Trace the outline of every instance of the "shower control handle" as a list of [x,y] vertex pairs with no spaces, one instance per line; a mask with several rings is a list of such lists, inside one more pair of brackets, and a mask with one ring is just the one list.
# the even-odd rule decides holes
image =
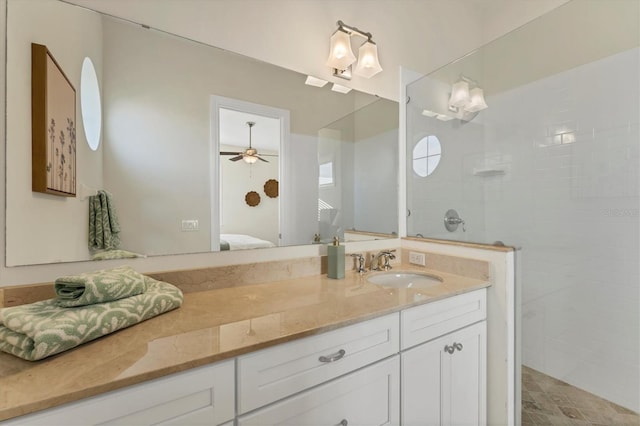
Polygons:
[[459,215],[457,211],[453,209],[449,209],[445,214],[444,219],[444,224],[446,229],[450,232],[456,231],[459,225],[462,224],[462,232],[466,232],[465,222]]

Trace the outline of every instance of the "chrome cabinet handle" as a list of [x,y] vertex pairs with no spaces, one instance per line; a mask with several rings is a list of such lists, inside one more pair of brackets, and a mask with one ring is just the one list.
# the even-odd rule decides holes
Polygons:
[[346,352],[343,348],[336,353],[328,356],[320,356],[319,359],[320,362],[327,363],[333,362],[343,358],[346,353]]
[[337,425],[340,426],[346,426],[348,425],[348,421],[345,419],[344,419]]
[[456,351],[455,350],[461,351],[463,349],[463,345],[460,343],[458,343],[454,342],[451,346],[447,345],[445,345],[444,350],[450,354],[452,354]]

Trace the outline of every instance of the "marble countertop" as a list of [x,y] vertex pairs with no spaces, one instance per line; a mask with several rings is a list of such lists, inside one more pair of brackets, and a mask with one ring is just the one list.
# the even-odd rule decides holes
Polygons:
[[[421,269],[419,270],[441,276],[444,283],[425,289],[397,289],[371,284],[365,279],[373,273],[361,275],[349,271],[345,279],[333,280],[323,275],[185,294],[184,304],[181,308],[43,360],[31,362],[0,352],[0,420],[10,418],[48,408],[155,378],[222,360],[260,349],[398,311],[410,306],[421,304],[489,286],[488,281]],[[413,269],[399,264],[393,271]]]

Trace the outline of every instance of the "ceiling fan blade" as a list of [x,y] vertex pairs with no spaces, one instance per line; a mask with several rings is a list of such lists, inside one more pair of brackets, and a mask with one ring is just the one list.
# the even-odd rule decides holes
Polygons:
[[228,152],[222,151],[221,150],[220,155],[240,155],[243,153],[239,152]]
[[265,154],[261,153],[260,156],[266,156],[277,157],[280,155],[276,154]]
[[260,160],[264,162],[267,162],[268,164],[269,161],[260,157],[261,156],[256,155],[255,157]]
[[231,161],[235,161],[233,162],[241,160],[244,157],[241,155],[239,155],[235,157],[228,159]]

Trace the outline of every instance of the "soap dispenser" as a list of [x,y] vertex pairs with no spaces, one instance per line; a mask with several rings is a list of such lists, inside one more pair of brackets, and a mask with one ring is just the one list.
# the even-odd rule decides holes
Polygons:
[[327,275],[329,278],[338,279],[344,278],[345,274],[345,247],[339,244],[339,240],[337,236],[333,240],[333,244],[327,247],[328,261],[328,270]]

